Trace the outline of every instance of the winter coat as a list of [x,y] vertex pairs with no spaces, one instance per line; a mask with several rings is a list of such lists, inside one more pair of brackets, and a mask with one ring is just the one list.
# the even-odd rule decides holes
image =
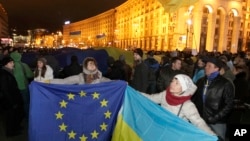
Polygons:
[[201,116],[206,122],[211,124],[218,123],[226,123],[229,115],[233,107],[234,95],[234,85],[228,80],[222,76],[218,75],[212,80],[207,88],[205,102],[203,102],[203,91],[208,77],[204,77],[198,80],[196,84],[198,88],[196,92],[192,97],[192,99],[196,106]]
[[17,82],[14,76],[10,70],[4,67],[0,69],[0,104],[1,108],[5,109],[9,109],[13,108],[22,107],[23,105],[23,100],[20,91],[18,87]]
[[16,52],[12,52],[10,55],[10,56],[14,61],[14,66],[15,64],[13,72],[17,82],[19,90],[24,90],[28,88],[28,82],[29,84],[28,80],[33,78],[34,77],[33,74],[32,70],[30,68],[27,64],[21,62],[21,57],[22,57],[20,53]]
[[77,75],[70,76],[66,78],[62,79],[54,79],[50,80],[50,83],[55,84],[86,84],[85,80],[84,75],[93,75],[97,74],[98,76],[98,78],[94,80],[91,84],[94,84],[102,82],[110,81],[110,79],[103,77],[101,72],[98,70],[97,70],[93,72],[88,71],[86,68],[83,68],[83,72]]
[[[165,89],[164,91],[163,91],[159,93],[149,95],[144,93],[140,93],[151,100],[156,103],[159,104],[165,109],[185,120],[190,122],[197,127],[205,131],[210,134],[215,135],[215,133],[209,128],[205,122],[200,116],[195,106],[191,100],[188,100],[183,103],[183,106],[182,104],[176,105],[171,105],[167,103],[166,98],[167,93]],[[196,88],[189,88],[180,96],[187,96],[191,95],[195,92]],[[179,116],[178,114],[179,112]]]
[[193,79],[194,84],[195,83],[201,78],[205,76],[205,73],[204,68],[197,68],[195,71],[194,75],[192,81]]
[[46,65],[46,71],[44,77],[41,76],[41,70],[39,70],[39,75],[33,79],[35,80],[33,81],[43,82],[47,82],[52,79],[54,78],[53,73],[53,69],[48,65]]
[[132,87],[137,90],[142,92],[146,92],[148,85],[148,72],[149,70],[145,63],[142,62],[142,63],[137,64],[134,69],[134,71],[131,82],[131,87]]
[[235,99],[238,99],[242,101],[242,102],[247,101],[248,96],[249,98],[248,86],[248,82],[246,78],[246,74],[247,76],[246,72],[241,72],[237,74],[236,75],[236,76],[233,82],[235,86]]
[[185,73],[180,70],[174,70],[170,67],[172,66],[169,66],[165,68],[161,70],[161,71],[157,80],[157,89],[158,91],[162,91],[166,89],[166,87],[168,87],[174,76],[178,74],[183,74]]

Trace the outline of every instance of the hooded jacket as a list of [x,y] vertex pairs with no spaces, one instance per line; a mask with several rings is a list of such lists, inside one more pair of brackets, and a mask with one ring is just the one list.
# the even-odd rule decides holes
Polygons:
[[17,52],[12,52],[10,55],[10,56],[14,61],[14,66],[15,64],[13,72],[17,82],[19,90],[23,90],[27,89],[28,85],[28,79],[34,78],[33,77],[33,73],[29,66],[26,64],[21,62],[21,58],[22,58],[21,54]]

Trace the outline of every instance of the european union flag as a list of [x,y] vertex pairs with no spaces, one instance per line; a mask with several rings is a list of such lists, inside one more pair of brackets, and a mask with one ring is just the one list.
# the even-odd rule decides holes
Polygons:
[[29,141],[87,141],[96,140],[107,141],[111,140],[113,129],[116,122],[117,115],[123,101],[124,94],[127,84],[126,82],[120,81],[113,81],[104,83],[85,85],[67,85],[47,84],[36,82],[32,82],[30,86],[31,96],[29,123]]

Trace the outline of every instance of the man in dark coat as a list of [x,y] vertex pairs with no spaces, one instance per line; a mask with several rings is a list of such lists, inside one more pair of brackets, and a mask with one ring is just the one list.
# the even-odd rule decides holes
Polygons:
[[12,58],[8,57],[6,57],[2,59],[2,62],[3,66],[0,70],[0,106],[1,112],[3,112],[5,126],[6,136],[13,136],[17,135],[21,133],[21,127],[20,125],[24,116],[23,102],[22,97],[18,88],[16,80],[13,74],[14,63]]
[[140,49],[138,48],[134,50],[134,70],[131,81],[131,86],[135,89],[141,92],[142,92],[146,93],[148,85],[148,68],[146,64],[144,63],[142,59],[143,55],[143,51]]
[[224,77],[220,75],[219,71],[222,66],[222,62],[218,59],[213,57],[213,58],[208,59],[205,68],[205,76],[199,79],[196,84],[198,88],[196,92],[193,96],[192,99],[197,108],[200,115],[208,124],[211,128],[218,136],[224,140],[225,140],[226,128],[226,124],[233,106],[234,96],[235,95],[234,91],[234,85],[229,80]]
[[181,72],[182,62],[181,58],[177,57],[173,57],[171,60],[171,65],[168,66],[162,69],[161,70],[159,74],[159,76],[157,80],[157,90],[160,92],[166,89],[169,85],[175,75],[180,74],[184,74],[184,73],[182,70]]

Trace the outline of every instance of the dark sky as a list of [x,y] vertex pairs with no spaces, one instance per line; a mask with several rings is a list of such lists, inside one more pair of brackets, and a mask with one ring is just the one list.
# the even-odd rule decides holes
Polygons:
[[51,32],[54,32],[58,30],[61,30],[65,20],[69,20],[73,22],[79,21],[85,19],[103,12],[107,10],[115,7],[121,4],[127,0],[0,0],[0,2],[8,13],[9,23],[9,28],[15,28],[20,31],[23,30],[38,28],[43,28],[47,29]]

